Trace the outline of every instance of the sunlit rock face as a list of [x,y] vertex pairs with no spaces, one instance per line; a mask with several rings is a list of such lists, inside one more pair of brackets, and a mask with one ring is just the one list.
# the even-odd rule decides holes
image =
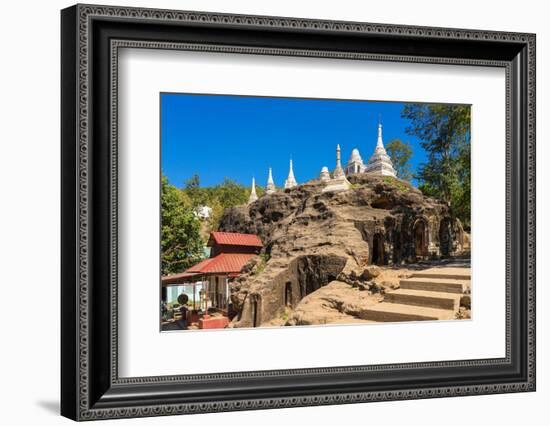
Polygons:
[[461,254],[466,246],[467,238],[459,221],[453,218],[449,207],[443,202],[425,196],[416,188],[407,182],[388,176],[367,173],[348,176],[350,188],[342,191],[322,192],[327,185],[319,179],[281,191],[264,195],[250,205],[233,207],[225,211],[220,223],[220,231],[258,234],[263,243],[263,264],[240,277],[232,287],[233,305],[241,312],[231,324],[235,327],[259,326],[280,315],[286,306],[293,307],[304,297],[335,280],[341,274],[361,273],[367,265],[403,264],[425,259]]

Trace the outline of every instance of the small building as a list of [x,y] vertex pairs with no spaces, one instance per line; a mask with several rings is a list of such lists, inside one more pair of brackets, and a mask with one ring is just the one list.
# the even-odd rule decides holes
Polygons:
[[344,169],[345,174],[348,175],[362,173],[365,171],[365,166],[362,159],[358,149],[354,148],[346,166]]
[[[197,322],[200,328],[222,328],[227,325],[232,314],[230,299],[230,286],[234,279],[239,276],[246,264],[255,256],[259,254],[263,246],[259,237],[253,234],[247,234],[224,232],[212,232],[207,245],[210,249],[210,257],[189,268],[182,273],[170,275],[162,277],[163,301],[169,293],[169,288],[177,287],[177,291],[185,290],[189,300],[189,312],[187,320],[188,324]],[[209,316],[210,312],[216,315]]]
[[207,246],[211,248],[211,252],[210,257],[212,258],[223,253],[231,253],[252,254],[256,255],[259,254],[263,246],[262,242],[257,235],[227,232],[211,232]]

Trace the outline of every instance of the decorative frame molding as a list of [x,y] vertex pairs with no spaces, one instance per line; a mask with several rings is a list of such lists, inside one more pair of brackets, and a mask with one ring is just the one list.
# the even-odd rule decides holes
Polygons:
[[[62,414],[76,420],[147,416],[437,397],[525,391],[535,391],[535,36],[531,34],[301,19],[83,5],[62,10]],[[117,364],[117,125],[118,49],[122,47],[187,50],[283,56],[305,56],[326,58],[503,67],[506,71],[506,242],[506,358],[439,362],[176,376],[119,378]],[[458,385],[455,371],[473,372],[480,367],[491,371],[491,377],[479,377],[466,385]],[[204,31],[209,28],[224,30],[234,38],[228,44],[214,43]],[[310,45],[300,37],[311,32],[330,40],[334,49]],[[425,371],[433,376],[433,386],[411,386],[410,374]],[[236,394],[223,394],[223,383],[236,378],[243,382],[243,390]],[[247,34],[266,34],[265,45],[253,45]],[[400,53],[399,46],[418,46],[416,55]],[[172,28],[186,29],[190,33],[175,37]],[[298,377],[309,384],[299,389],[293,383]],[[395,381],[382,384],[380,373]],[[190,384],[198,390],[194,396],[185,386]],[[128,23],[139,24],[139,29],[128,29]],[[157,40],[139,38],[146,33]],[[467,54],[464,46],[477,48]],[[358,41],[367,42],[358,49]]]

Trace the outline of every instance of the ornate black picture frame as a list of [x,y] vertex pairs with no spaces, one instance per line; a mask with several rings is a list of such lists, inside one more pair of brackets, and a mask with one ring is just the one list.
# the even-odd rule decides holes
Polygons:
[[[61,11],[62,87],[62,265],[61,306],[62,339],[61,414],[75,420],[84,420],[241,410],[528,391],[535,391],[535,35],[517,33],[346,22],[84,5],[76,5]],[[119,378],[117,361],[117,127],[117,53],[120,46],[154,49],[173,49],[313,57],[502,67],[506,72],[506,339],[505,358],[422,363],[352,366],[179,376]]]

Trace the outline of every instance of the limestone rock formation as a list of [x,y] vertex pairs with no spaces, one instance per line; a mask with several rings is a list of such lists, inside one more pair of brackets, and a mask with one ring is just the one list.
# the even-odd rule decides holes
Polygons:
[[233,322],[234,327],[258,326],[281,316],[286,307],[293,308],[308,295],[334,281],[340,276],[356,276],[361,284],[372,293],[368,283],[376,274],[375,268],[365,269],[371,265],[403,264],[423,259],[443,257],[462,253],[465,234],[459,221],[453,218],[447,204],[425,196],[417,189],[408,183],[389,176],[359,174],[348,176],[352,188],[338,192],[323,192],[323,183],[317,180],[282,191],[265,195],[250,205],[234,207],[226,210],[220,221],[220,231],[258,234],[263,243],[262,263],[240,277],[232,287],[231,297],[234,305],[240,312]]
[[286,325],[311,325],[364,323],[368,321],[361,318],[362,314],[370,307],[379,302],[382,297],[380,294],[373,295],[360,290],[340,281],[334,281],[315,292],[304,297],[295,308],[287,322]]

